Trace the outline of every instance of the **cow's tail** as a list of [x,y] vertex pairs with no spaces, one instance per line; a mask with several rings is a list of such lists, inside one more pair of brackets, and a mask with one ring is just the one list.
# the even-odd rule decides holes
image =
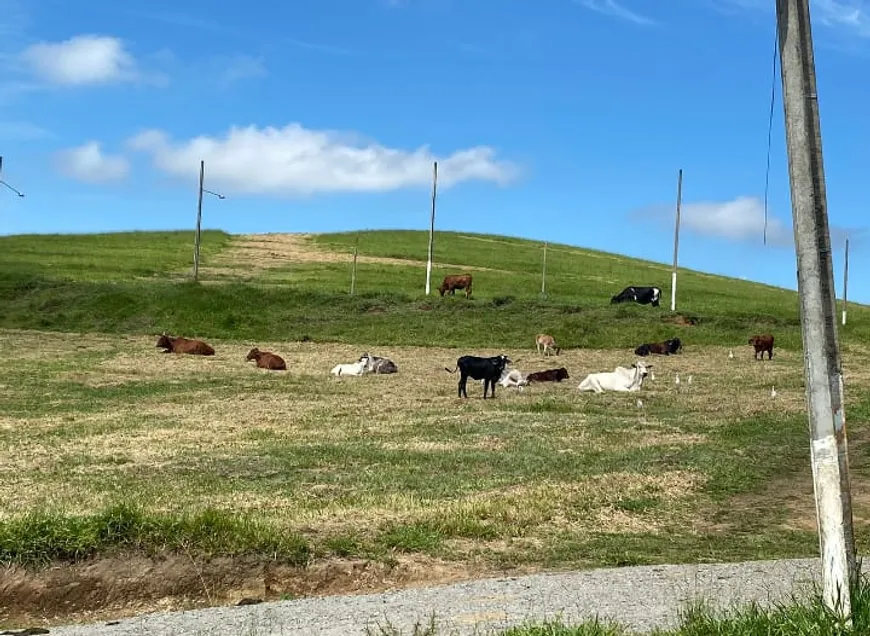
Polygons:
[[456,372],[458,369],[458,365],[452,370],[448,369],[450,368],[445,367],[444,370],[452,374]]

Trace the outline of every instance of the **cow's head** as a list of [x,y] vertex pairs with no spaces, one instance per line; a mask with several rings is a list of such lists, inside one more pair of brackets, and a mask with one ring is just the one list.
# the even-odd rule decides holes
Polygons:
[[676,353],[682,349],[682,344],[680,338],[675,338],[664,341],[670,353]]
[[642,361],[638,361],[634,363],[633,362],[632,367],[637,369],[639,373],[642,378],[647,376],[649,371],[654,365],[650,364],[646,364],[646,363]]
[[257,359],[260,354],[261,353],[257,347],[255,347],[250,350],[245,359],[247,361],[249,361]]
[[569,375],[567,369],[563,367],[557,370],[557,377],[560,379],[569,379]]
[[365,368],[370,368],[372,364],[372,358],[368,352],[364,352],[357,361],[362,364],[363,364]]
[[499,366],[504,367],[512,362],[506,355],[503,354],[497,357],[498,363]]
[[159,338],[156,344],[156,348],[172,349],[172,344],[168,336],[167,336],[165,332]]

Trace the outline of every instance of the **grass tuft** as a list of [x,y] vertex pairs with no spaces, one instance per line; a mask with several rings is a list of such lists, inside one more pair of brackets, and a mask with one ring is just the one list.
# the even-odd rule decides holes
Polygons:
[[36,512],[0,523],[0,563],[30,567],[47,565],[54,562],[76,562],[101,554],[123,551],[139,551],[151,554],[183,551],[200,556],[256,555],[303,566],[309,558],[310,550],[306,541],[298,535],[284,532],[236,514],[210,509],[186,516],[173,516],[148,513],[127,504],[116,504],[94,515],[74,516]]

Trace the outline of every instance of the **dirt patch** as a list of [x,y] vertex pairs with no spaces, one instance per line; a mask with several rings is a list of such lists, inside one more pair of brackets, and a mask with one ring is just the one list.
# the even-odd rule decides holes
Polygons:
[[679,314],[675,315],[668,315],[662,316],[662,322],[673,324],[680,326],[695,326],[698,322],[698,318],[686,316]]
[[125,555],[88,561],[73,565],[59,565],[39,570],[7,569],[0,579],[0,625],[56,625],[71,622],[91,622],[124,618],[152,611],[168,611],[222,605],[236,605],[243,599],[279,600],[288,598],[383,591],[397,587],[407,588],[451,583],[505,574],[495,570],[487,570],[426,557],[398,555],[390,564],[360,559],[328,559],[303,568],[251,558],[218,558],[198,562],[185,555],[172,554],[154,558],[135,555]]
[[[278,268],[297,263],[344,263],[352,261],[352,254],[328,250],[315,244],[311,239],[312,234],[250,234],[234,236],[229,247],[214,257],[208,266],[202,268],[203,273],[214,275],[235,274],[240,268],[250,271]],[[426,263],[422,261],[407,259],[370,256],[360,253],[356,262],[362,263],[425,267]],[[479,271],[504,271],[491,268],[444,263],[438,263],[439,267]]]

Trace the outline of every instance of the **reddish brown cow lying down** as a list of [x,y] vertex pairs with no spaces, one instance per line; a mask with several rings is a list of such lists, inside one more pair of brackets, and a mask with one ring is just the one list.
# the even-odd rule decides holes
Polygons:
[[215,350],[210,346],[204,342],[198,340],[188,339],[181,337],[171,337],[163,333],[157,342],[156,348],[163,348],[165,353],[182,353],[196,355],[211,356],[215,354]]
[[550,381],[555,382],[560,382],[564,379],[570,379],[566,368],[562,367],[563,368],[553,369],[531,373],[526,376],[527,383],[536,382],[546,382]]
[[257,365],[257,367],[269,370],[286,370],[286,363],[281,357],[270,352],[262,351],[255,347],[246,355],[246,361],[255,360]]

